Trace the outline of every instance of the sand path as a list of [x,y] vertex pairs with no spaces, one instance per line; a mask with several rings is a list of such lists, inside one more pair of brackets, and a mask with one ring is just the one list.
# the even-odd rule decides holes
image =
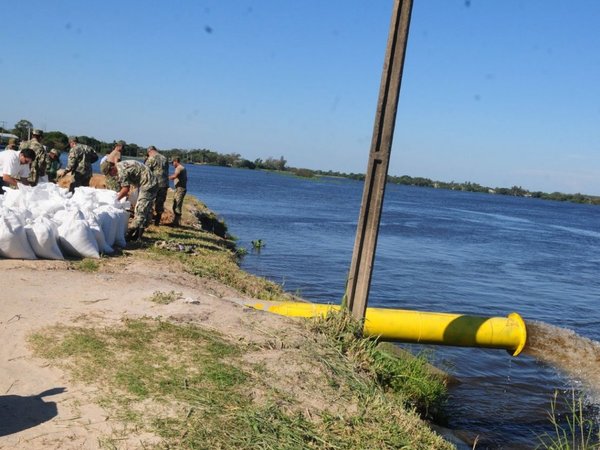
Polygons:
[[[71,269],[68,262],[0,260],[0,449],[100,448],[105,437],[119,438],[119,448],[141,448],[143,442],[153,442],[153,436],[143,435],[135,436],[119,435],[120,424],[104,410],[93,402],[95,388],[74,382],[62,371],[33,356],[27,344],[27,336],[45,326],[56,324],[116,324],[124,317],[157,316],[184,321],[188,318],[240,339],[251,333],[256,338],[255,324],[272,329],[286,326],[282,318],[263,314],[234,304],[240,295],[225,286],[184,274],[175,267],[167,268],[158,266],[155,262],[117,258],[100,272],[89,273]],[[147,300],[155,291],[168,292],[172,291],[181,292],[183,298],[168,305],[160,305]]]

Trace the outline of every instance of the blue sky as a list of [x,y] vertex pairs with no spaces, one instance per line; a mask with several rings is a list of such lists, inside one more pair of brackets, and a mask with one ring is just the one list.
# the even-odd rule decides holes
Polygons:
[[[11,127],[23,117],[42,129],[91,136],[108,141],[116,139],[164,148],[206,148],[225,153],[236,152],[249,159],[284,156],[291,166],[350,172],[365,172],[392,6],[392,0],[132,1],[3,1],[3,23],[0,29],[0,84],[1,88],[0,121]],[[520,186],[533,190],[575,192],[600,195],[600,1],[541,0],[414,0],[414,5],[389,174],[419,176],[446,181],[470,181],[490,186]]]

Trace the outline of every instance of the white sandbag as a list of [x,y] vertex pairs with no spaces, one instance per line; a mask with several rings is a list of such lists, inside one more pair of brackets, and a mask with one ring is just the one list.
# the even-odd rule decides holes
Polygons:
[[97,189],[96,196],[97,203],[101,206],[104,205],[109,205],[113,206],[117,204],[116,198],[118,193],[113,190],[109,189]]
[[108,245],[114,246],[118,228],[120,230],[120,222],[114,207],[107,205],[102,205],[94,210],[95,214],[97,215],[100,226],[104,234],[105,240]]
[[[15,189],[5,188],[3,198],[3,206],[9,208],[22,208],[26,207],[24,200],[20,193],[19,189]],[[28,188],[28,185],[23,187]]]
[[59,245],[64,254],[76,257],[80,257],[99,258],[99,247],[94,234],[86,220],[80,218],[81,214],[78,210],[75,214],[71,213],[71,216],[66,218],[58,228],[59,238]]
[[54,216],[52,218],[58,225],[59,227],[66,223],[70,222],[74,220],[85,220],[83,213],[77,208],[70,205],[66,205],[68,206],[55,212]]
[[68,196],[69,195],[67,190],[59,187],[52,183],[46,183],[42,184],[39,184],[32,188],[22,190],[21,195],[25,197],[25,202],[29,210],[31,211],[34,218],[40,216],[52,217],[56,211],[65,208]]
[[[128,224],[129,214],[125,209],[130,207],[130,203],[124,199],[116,201],[117,193],[113,191],[82,187],[76,189],[74,195],[52,183],[41,183],[34,187],[20,185],[18,189],[7,189],[5,195],[0,196],[0,207],[15,214],[19,217],[22,235],[20,240],[14,237],[13,229],[3,223],[5,252],[2,256],[17,258],[35,258],[36,254],[43,258],[62,259],[64,255],[79,257],[99,257],[99,252],[112,253],[114,244],[122,247],[126,246],[125,236]],[[54,240],[59,243],[53,247],[52,228],[54,232]],[[50,221],[37,221],[40,217]],[[16,226],[12,218],[11,227]]]
[[125,237],[127,232],[129,217],[130,216],[129,212],[122,210],[116,210],[115,213],[118,219],[118,223],[117,232],[115,238],[115,244],[113,244],[122,248],[126,247],[126,242]]
[[49,219],[43,216],[36,218],[24,226],[28,241],[37,257],[47,259],[62,260],[64,258],[58,244],[58,234],[57,225]]
[[79,209],[85,212],[89,212],[93,210],[96,206],[97,202],[95,193],[96,189],[88,187],[82,186],[76,189],[71,199],[73,205],[73,202]]
[[4,207],[0,213],[0,256],[7,258],[20,259],[36,259],[36,256],[28,241],[24,227],[22,218],[14,211]]
[[109,254],[113,253],[114,251],[111,245],[108,245],[103,231],[98,218],[95,213],[91,213],[87,218],[87,222],[95,237],[100,253]]

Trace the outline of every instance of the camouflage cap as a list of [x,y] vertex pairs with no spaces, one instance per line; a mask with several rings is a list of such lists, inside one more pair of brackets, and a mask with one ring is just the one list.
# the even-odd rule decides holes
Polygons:
[[31,135],[37,135],[39,136],[43,135],[43,131],[39,129],[33,129],[31,133],[33,134]]
[[125,146],[126,144],[126,142],[122,140],[120,140],[116,142],[116,145]]
[[54,148],[50,150],[49,153],[50,154],[56,155],[57,157],[60,156],[60,150],[59,150],[55,148]]
[[78,140],[77,136],[69,136],[68,139],[69,142],[78,142]]
[[19,139],[15,138],[9,138],[8,141],[8,145],[15,145],[17,144],[17,140]]

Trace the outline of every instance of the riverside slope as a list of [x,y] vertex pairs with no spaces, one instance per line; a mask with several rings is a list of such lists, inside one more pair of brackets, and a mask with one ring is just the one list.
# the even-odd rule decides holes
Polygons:
[[[315,338],[297,321],[245,308],[239,304],[250,297],[212,279],[188,273],[176,258],[169,262],[145,257],[146,249],[125,250],[119,257],[103,258],[98,269],[91,271],[82,270],[83,265],[75,261],[32,261],[0,260],[0,279],[3,285],[0,300],[0,381],[0,448],[56,449],[61,448],[103,448],[106,442],[118,448],[139,448],[161,444],[161,438],[146,429],[133,430],[97,401],[103,387],[93,383],[83,384],[66,371],[35,356],[28,343],[28,336],[49,326],[110,327],[119,326],[125,318],[159,318],[176,323],[191,323],[261,350],[252,354],[253,361],[260,361],[270,373],[269,382],[288,396],[295,398],[301,409],[309,415],[327,410],[335,414],[346,414],[357,407],[341,401],[335,388],[323,382],[321,373],[307,373],[314,368],[300,349],[309,340],[316,346]],[[407,430],[416,436],[427,435],[430,443],[437,442],[434,447],[447,448],[448,444],[434,436],[414,414],[406,413]],[[180,292],[179,299],[169,304],[157,304],[148,300],[157,292]],[[309,388],[304,383],[308,375],[314,375]]]

